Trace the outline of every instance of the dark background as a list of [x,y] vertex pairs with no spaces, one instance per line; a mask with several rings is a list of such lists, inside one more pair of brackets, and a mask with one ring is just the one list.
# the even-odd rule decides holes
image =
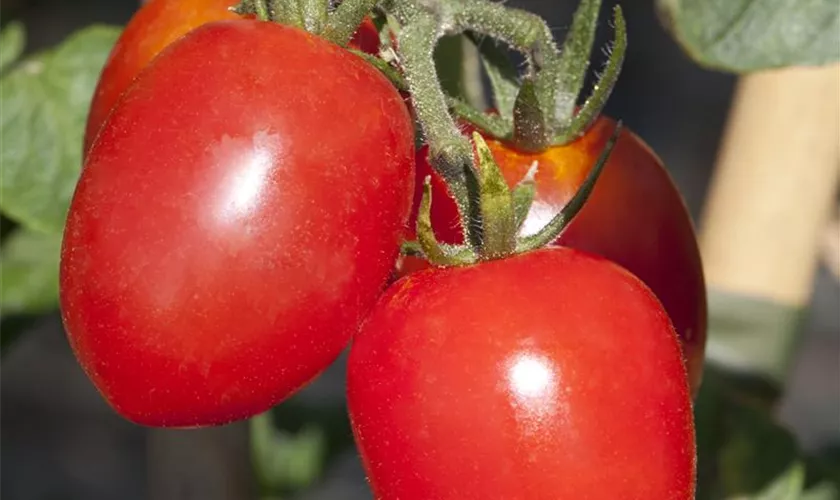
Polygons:
[[[114,416],[79,369],[63,336],[59,318],[55,314],[42,321],[4,357],[0,374],[2,394],[2,485],[0,495],[4,500],[122,499],[129,500],[149,497],[149,432]],[[681,190],[695,219],[699,216],[735,81],[733,76],[701,70],[685,57],[659,24],[651,1],[623,1],[631,41],[622,76],[606,110],[608,114],[622,119],[661,155]],[[805,326],[803,345],[781,411],[782,420],[791,426],[809,450],[840,439],[840,286],[822,269],[816,283],[813,306]],[[343,365],[339,363],[278,411],[291,428],[301,424],[312,414],[326,419],[333,451],[324,477],[297,499],[370,499],[343,412]],[[12,15],[25,21],[29,34],[29,48],[37,50],[61,41],[68,33],[93,22],[125,24],[137,6],[137,0],[6,1],[3,7],[4,21]],[[560,38],[566,32],[574,3],[551,0],[515,0],[508,4],[527,8],[545,17]],[[181,456],[200,458],[187,439]],[[610,33],[605,24],[600,45]]]

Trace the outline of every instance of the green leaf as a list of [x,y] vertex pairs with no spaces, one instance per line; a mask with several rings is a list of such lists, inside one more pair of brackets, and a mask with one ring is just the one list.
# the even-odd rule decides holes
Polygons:
[[799,474],[792,475],[799,478],[798,486],[791,486],[788,479],[783,479],[789,474],[792,467],[798,466],[799,450],[791,433],[771,420],[766,413],[745,405],[733,405],[726,416],[727,442],[719,454],[719,464],[724,491],[734,496],[758,493],[757,499],[790,498],[786,496],[772,496],[770,492],[779,495],[789,490],[779,485],[786,484],[789,489],[796,489],[797,494],[801,491],[804,478]]
[[840,3],[836,0],[657,0],[663,21],[684,50],[698,63],[710,68],[739,73],[796,65],[819,65],[840,60]]
[[824,482],[808,489],[800,495],[799,500],[836,500],[840,499],[840,492],[836,486],[828,482]]
[[434,57],[436,69],[441,85],[446,95],[460,99],[478,109],[483,110],[485,106],[485,98],[481,81],[480,64],[480,58],[476,48],[463,34],[444,36],[439,40],[434,52]]
[[784,384],[796,351],[795,345],[806,311],[803,307],[796,307],[771,301],[763,298],[710,289],[708,293],[709,323],[709,335],[706,353],[706,358],[736,371],[753,374],[773,380],[780,386]]
[[8,217],[33,230],[56,233],[61,231],[82,163],[82,141],[89,104],[102,67],[120,32],[119,27],[91,26],[72,35],[57,48],[26,59],[3,77],[0,92],[0,138],[4,147],[0,150],[0,163],[3,167],[0,185],[0,208]]
[[468,35],[478,49],[481,56],[481,61],[487,75],[491,88],[494,106],[501,117],[507,121],[511,121],[516,98],[519,91],[519,76],[512,62],[508,53],[498,42],[491,38],[481,38],[474,35]]
[[264,493],[274,493],[300,489],[308,486],[321,475],[325,459],[326,449],[326,438],[322,428],[315,426],[307,426],[296,433],[285,432],[274,425],[272,412],[268,411],[251,419],[251,434],[252,456],[256,473]]
[[36,232],[24,229],[17,229],[6,240],[0,250],[0,269],[2,269],[2,280],[0,280],[0,313],[4,317],[14,314],[28,314],[45,312],[56,308],[58,303],[58,281],[61,235]]
[[697,500],[784,500],[789,499],[838,500],[836,485],[824,458],[805,455],[792,433],[774,419],[774,405],[768,404],[766,387],[742,373],[730,371],[713,363],[706,367],[704,378],[694,409],[696,429],[698,461]]
[[765,489],[758,494],[749,497],[750,500],[800,500],[802,495],[805,476],[804,466],[800,463],[796,463],[774,481]]
[[26,32],[23,24],[17,21],[12,21],[0,33],[0,72],[4,71],[22,55],[24,49]]

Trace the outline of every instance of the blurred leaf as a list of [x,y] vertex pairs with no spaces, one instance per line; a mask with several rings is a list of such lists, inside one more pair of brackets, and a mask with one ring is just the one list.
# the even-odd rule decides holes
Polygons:
[[251,437],[253,463],[264,495],[269,495],[297,490],[310,485],[321,475],[326,449],[325,437],[321,429],[313,426],[305,427],[295,434],[275,428],[270,411],[251,419]]
[[708,294],[709,322],[709,332],[706,358],[717,364],[738,372],[763,377],[773,381],[779,386],[783,385],[790,367],[801,325],[807,311],[801,308],[775,302],[762,298],[711,289]]
[[19,228],[8,237],[0,250],[0,271],[2,275],[0,282],[0,313],[4,317],[14,314],[29,314],[45,312],[56,308],[58,303],[58,282],[61,235],[41,233]]
[[840,499],[840,493],[836,485],[826,482],[808,489],[798,497],[801,500],[836,500]]
[[120,33],[119,27],[91,26],[73,34],[56,49],[36,55],[23,61],[2,77],[0,93],[0,137],[4,146],[0,151],[0,163],[3,167],[0,182],[0,208],[9,217],[29,228],[39,231],[57,233],[62,230],[67,209],[80,171],[82,142],[88,108],[98,77],[110,50]]
[[482,64],[488,76],[493,96],[494,106],[500,116],[510,119],[519,90],[520,78],[510,58],[508,51],[493,39],[472,37],[472,40],[476,45],[481,55]]
[[688,55],[701,65],[726,71],[741,73],[794,65],[819,65],[840,60],[840,3],[836,0],[657,0],[657,4],[666,25]]
[[723,486],[725,491],[730,494],[746,494],[764,490],[795,463],[800,454],[794,438],[790,432],[776,424],[765,412],[747,405],[731,404],[725,417],[725,431],[728,439],[718,455]]
[[764,490],[758,494],[748,497],[743,497],[744,499],[755,500],[800,500],[803,490],[805,473],[803,467],[800,463],[796,463],[774,481]]
[[[698,456],[698,479],[697,500],[757,500],[786,499],[837,500],[835,486],[823,480],[832,479],[825,467],[818,468],[813,457],[805,456],[790,431],[776,422],[772,410],[764,396],[765,387],[760,384],[746,383],[742,374],[732,373],[714,364],[706,366],[703,382],[695,406],[695,416]],[[802,491],[806,484],[814,485],[807,492],[807,497]],[[791,491],[796,491],[792,496],[786,496]],[[756,395],[749,391],[758,389]]]
[[736,497],[732,500],[838,500],[838,489],[832,484],[825,482],[811,488],[805,488],[806,468],[801,462],[797,462],[775,480],[764,490],[758,494],[747,497]]
[[14,21],[8,24],[0,33],[0,73],[4,71],[22,55],[25,43],[25,29],[22,23]]
[[481,79],[480,61],[476,47],[463,35],[450,35],[440,39],[436,47],[434,56],[438,75],[442,88],[447,95],[458,98],[479,109],[484,109],[486,104]]

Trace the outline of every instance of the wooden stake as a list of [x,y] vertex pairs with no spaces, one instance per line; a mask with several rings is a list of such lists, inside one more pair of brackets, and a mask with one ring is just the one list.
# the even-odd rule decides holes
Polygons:
[[801,311],[809,302],[826,223],[835,206],[834,199],[840,177],[840,64],[815,68],[800,67],[757,73],[742,77],[738,86],[701,223],[701,250],[710,291],[710,323],[709,358],[767,374],[776,379],[783,379],[790,360]]
[[810,296],[821,235],[834,201],[840,170],[840,65],[819,68],[793,68],[744,76],[740,81],[702,221],[701,249],[708,281],[711,286],[793,305],[804,305]]
[[183,500],[190,499],[213,500],[248,500],[256,498],[258,493],[250,458],[249,422],[243,421],[225,426],[191,430],[150,429],[147,441],[149,492],[148,498],[156,500]]

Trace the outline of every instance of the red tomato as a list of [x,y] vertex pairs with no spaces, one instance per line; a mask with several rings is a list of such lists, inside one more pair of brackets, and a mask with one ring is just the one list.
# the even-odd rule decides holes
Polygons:
[[380,41],[379,33],[372,19],[367,16],[359,27],[348,46],[367,53],[375,55],[379,53]]
[[87,152],[109,113],[123,93],[138,74],[156,55],[173,42],[195,28],[209,22],[227,19],[236,19],[240,17],[227,9],[235,4],[235,0],[152,0],[141,6],[129,22],[112,50],[100,77],[91,105],[86,126],[84,145],[84,151]]
[[115,108],[89,154],[69,212],[63,244],[60,279],[63,317],[70,342],[86,373],[118,412],[137,423],[160,426],[186,426],[224,423],[266,411],[318,374],[338,356],[381,292],[396,259],[410,209],[413,186],[413,123],[398,92],[378,71],[355,55],[301,30],[264,22],[240,20],[207,24],[175,43],[142,73]]
[[693,500],[695,469],[695,452],[691,403],[677,339],[669,318],[654,295],[633,275],[607,260],[572,249],[556,247],[468,267],[424,270],[401,279],[384,295],[353,341],[348,362],[348,403],[355,436],[376,497],[381,500],[562,499]]
[[[149,64],[154,57],[173,42],[197,27],[212,21],[239,19],[238,15],[228,9],[238,2],[234,0],[151,0],[143,4],[129,22],[115,45],[103,70],[92,101],[86,127],[83,152],[87,152],[112,108],[141,70]],[[350,46],[371,53],[378,51],[378,32],[370,19],[366,19]]]
[[[640,138],[624,128],[587,204],[555,243],[598,254],[625,267],[649,286],[665,306],[682,341],[692,389],[695,394],[701,382],[706,338],[707,309],[704,278],[699,251],[691,219],[680,194],[659,158]],[[522,153],[499,141],[489,140],[488,144],[508,183],[513,186],[523,178],[533,164],[537,164],[537,195],[523,228],[525,233],[532,233],[545,224],[575,193],[598,158],[615,127],[613,120],[602,116],[584,137],[568,145],[552,148],[540,154]],[[457,210],[440,177],[433,175],[433,195],[432,212],[434,228],[439,239],[453,243],[461,241]],[[413,227],[424,177],[432,173],[425,148],[417,154],[417,176],[419,180],[411,226]],[[401,267],[401,276],[429,265],[418,259],[406,258]]]

